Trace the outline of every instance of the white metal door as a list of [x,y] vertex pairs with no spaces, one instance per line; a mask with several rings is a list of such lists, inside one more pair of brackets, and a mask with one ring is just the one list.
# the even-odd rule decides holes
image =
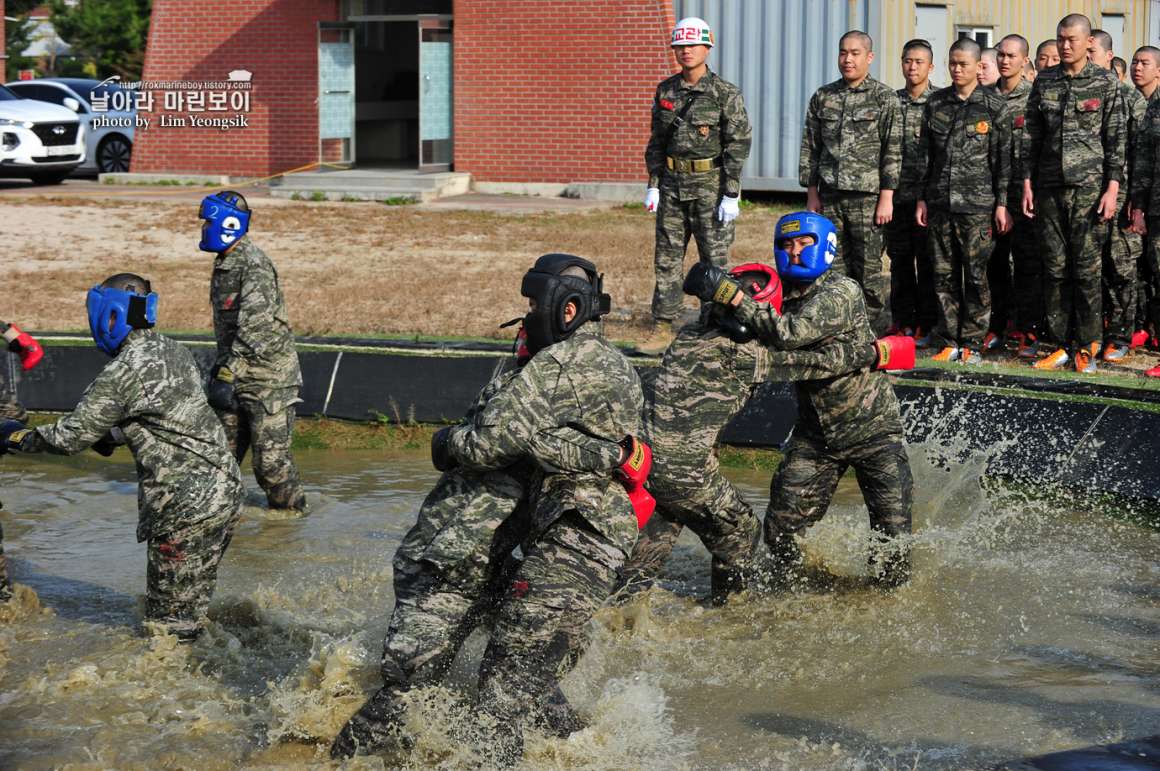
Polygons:
[[933,52],[933,67],[930,80],[936,87],[950,84],[947,66],[949,45],[948,36],[948,9],[944,6],[915,5],[915,37],[927,40],[931,45]]
[[319,26],[318,78],[319,82],[318,112],[320,145],[319,152],[320,161],[351,165],[354,159],[355,127],[355,81],[354,30],[352,26],[324,25]]

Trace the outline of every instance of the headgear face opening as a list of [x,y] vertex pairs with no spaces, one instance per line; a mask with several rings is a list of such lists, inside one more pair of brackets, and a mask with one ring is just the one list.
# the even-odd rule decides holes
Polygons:
[[241,194],[233,191],[223,191],[203,198],[198,217],[204,220],[199,248],[204,251],[215,253],[222,253],[239,241],[248,231],[251,214],[247,203]]
[[85,300],[91,335],[98,349],[112,357],[116,356],[125,340],[134,329],[152,328],[156,324],[158,296],[152,292],[149,281],[134,274],[122,273],[111,277],[101,284],[90,289]]
[[[521,295],[535,301],[535,307],[524,318],[528,349],[533,357],[540,349],[569,338],[584,322],[597,319],[610,311],[610,297],[602,292],[602,277],[591,262],[573,255],[554,253],[541,256],[523,278]],[[566,309],[569,303],[575,304],[576,312],[571,320],[566,319]]]
[[[837,234],[834,225],[825,217],[816,213],[805,211],[784,215],[775,226],[774,242],[775,265],[778,273],[782,278],[800,283],[810,283],[827,271],[833,263],[837,253]],[[796,260],[783,248],[785,241],[811,235],[814,243],[804,248]]]

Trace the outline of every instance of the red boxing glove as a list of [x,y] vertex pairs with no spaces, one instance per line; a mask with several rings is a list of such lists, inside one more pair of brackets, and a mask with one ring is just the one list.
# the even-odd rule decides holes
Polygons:
[[636,516],[639,529],[643,529],[655,510],[656,502],[652,495],[645,489],[644,485],[650,472],[652,463],[652,454],[650,446],[629,434],[619,443],[624,451],[624,460],[615,472],[620,478],[626,490]]
[[891,335],[880,338],[873,344],[876,356],[875,369],[880,370],[910,370],[914,368],[916,359],[915,346],[915,341],[913,337],[902,335]]
[[532,356],[527,345],[527,334],[525,329],[521,326],[517,334],[516,343],[516,359],[517,365],[521,367],[529,361]]
[[33,369],[41,360],[44,354],[43,349],[37,341],[14,325],[9,325],[2,335],[8,343],[8,349],[12,352],[17,353],[21,360],[23,370],[27,371]]

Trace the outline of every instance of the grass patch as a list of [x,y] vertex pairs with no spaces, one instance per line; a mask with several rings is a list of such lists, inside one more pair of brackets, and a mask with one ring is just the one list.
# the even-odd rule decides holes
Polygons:
[[382,200],[381,203],[386,206],[392,207],[413,205],[419,203],[416,199],[410,196],[393,196]]
[[768,472],[772,473],[776,471],[780,464],[783,457],[782,453],[777,450],[766,448],[734,447],[727,445],[722,445],[717,449],[720,462],[723,467]]
[[327,200],[327,194],[322,191],[316,190],[311,193],[309,199],[314,202],[323,202]]

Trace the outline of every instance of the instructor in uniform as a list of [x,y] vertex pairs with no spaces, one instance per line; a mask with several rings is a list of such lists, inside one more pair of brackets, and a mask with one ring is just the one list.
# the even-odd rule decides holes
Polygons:
[[706,21],[693,17],[680,20],[672,32],[672,49],[682,71],[659,83],[652,108],[651,136],[645,152],[649,181],[645,201],[645,209],[656,213],[655,266],[656,282],[652,303],[653,333],[638,349],[645,353],[660,354],[674,338],[673,323],[681,311],[684,255],[690,238],[695,238],[701,261],[724,268],[734,237],[734,220],[739,214],[741,172],[750,152],[751,128],[740,89],[710,71],[706,61],[715,39]]

